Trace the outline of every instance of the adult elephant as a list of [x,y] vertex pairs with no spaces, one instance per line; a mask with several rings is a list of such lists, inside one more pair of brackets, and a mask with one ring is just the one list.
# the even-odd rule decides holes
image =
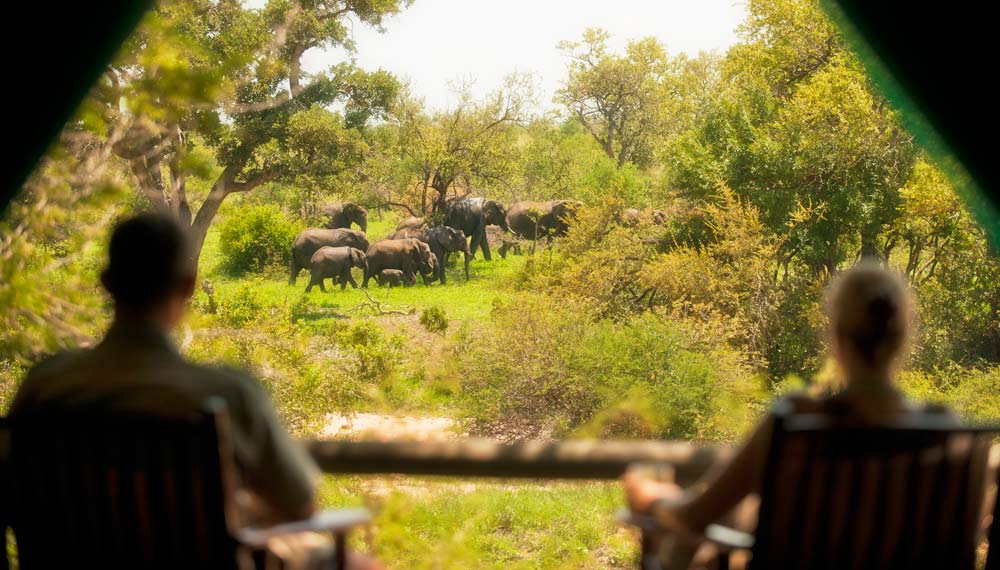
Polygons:
[[493,200],[487,200],[481,197],[473,197],[450,200],[447,204],[444,219],[444,225],[461,231],[472,240],[470,250],[473,258],[477,249],[481,249],[485,260],[492,260],[486,233],[488,225],[499,225],[504,231],[508,229],[506,217],[507,211],[501,203]]
[[351,284],[354,289],[358,287],[351,273],[351,268],[356,267],[364,270],[367,266],[366,253],[362,250],[347,246],[341,247],[334,247],[324,246],[314,253],[310,261],[310,281],[306,289],[307,293],[311,291],[314,285],[318,285],[321,291],[325,292],[324,279],[331,278],[334,283],[340,283],[341,290],[345,290],[347,282]]
[[469,266],[472,255],[464,232],[448,226],[437,226],[429,228],[425,227],[416,229],[404,229],[398,230],[388,237],[391,239],[416,238],[428,245],[437,262],[437,267],[433,277],[440,280],[441,284],[446,284],[446,265],[449,254],[453,252],[464,252],[464,267],[466,282],[470,279]]
[[335,229],[311,228],[303,231],[293,240],[291,256],[289,283],[294,285],[301,269],[310,267],[311,259],[314,253],[323,246],[338,247],[349,246],[366,252],[370,244],[364,233],[353,229]]
[[412,238],[392,239],[382,240],[371,245],[366,252],[368,265],[364,275],[363,287],[367,288],[370,279],[385,269],[399,269],[409,276],[419,273],[426,275],[433,272],[434,257],[428,245],[420,240]]
[[578,208],[582,206],[582,202],[567,200],[553,200],[545,202],[522,201],[514,203],[508,210],[506,217],[507,225],[512,233],[519,237],[534,240],[543,237],[559,237],[566,234]]
[[622,211],[620,217],[621,224],[627,227],[634,227],[640,224],[642,217],[642,211],[635,208],[627,208]]
[[416,230],[427,227],[427,223],[423,218],[412,216],[405,218],[397,224],[396,229],[397,232],[401,230]]
[[322,208],[321,213],[327,220],[325,227],[329,229],[350,228],[352,224],[356,224],[362,232],[367,232],[367,210],[360,205],[348,202],[337,202],[326,205]]
[[627,208],[622,211],[620,219],[623,226],[630,227],[636,227],[646,218],[656,225],[663,225],[667,222],[668,216],[667,212],[658,209],[646,210],[641,210],[633,208]]

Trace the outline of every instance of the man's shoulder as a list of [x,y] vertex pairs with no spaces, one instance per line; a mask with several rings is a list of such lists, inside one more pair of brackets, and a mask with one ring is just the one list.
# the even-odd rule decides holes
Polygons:
[[18,392],[29,392],[40,386],[46,386],[51,384],[53,380],[72,376],[83,366],[82,362],[93,349],[77,349],[79,350],[64,351],[47,356],[32,366],[24,377],[19,387]]
[[261,386],[255,377],[247,371],[235,367],[222,365],[207,365],[189,362],[185,362],[186,374],[194,381],[207,387],[243,392],[257,393],[261,390]]
[[50,376],[59,374],[71,369],[83,358],[92,351],[89,349],[79,349],[56,353],[45,357],[33,366],[28,372],[26,378]]

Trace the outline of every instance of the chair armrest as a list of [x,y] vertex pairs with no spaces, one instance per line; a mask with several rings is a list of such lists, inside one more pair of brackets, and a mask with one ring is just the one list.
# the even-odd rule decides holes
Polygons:
[[706,527],[704,533],[695,533],[682,529],[674,529],[663,525],[654,517],[647,515],[637,514],[627,509],[622,509],[617,512],[617,518],[620,522],[639,528],[643,533],[654,534],[661,534],[672,533],[686,540],[696,542],[707,541],[725,551],[740,550],[748,550],[753,547],[755,539],[752,534],[740,531],[718,524],[711,524]]
[[752,548],[755,542],[755,538],[752,534],[737,530],[718,524],[712,524],[705,527],[704,538],[711,543],[724,550],[748,550]]
[[367,523],[371,520],[371,515],[368,510],[361,508],[328,510],[317,513],[308,519],[283,523],[267,527],[246,527],[238,531],[236,538],[242,545],[253,547],[264,547],[269,539],[279,536],[310,531],[315,532],[342,533]]
[[669,533],[671,530],[663,526],[658,520],[651,516],[636,513],[626,508],[616,511],[616,518],[620,523],[635,527],[645,533],[656,534]]

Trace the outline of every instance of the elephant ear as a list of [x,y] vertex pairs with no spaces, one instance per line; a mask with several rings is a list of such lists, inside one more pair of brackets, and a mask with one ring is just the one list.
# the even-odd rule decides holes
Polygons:
[[438,244],[446,249],[449,244],[453,230],[449,232],[450,228],[445,227],[437,228],[432,235],[433,238]]

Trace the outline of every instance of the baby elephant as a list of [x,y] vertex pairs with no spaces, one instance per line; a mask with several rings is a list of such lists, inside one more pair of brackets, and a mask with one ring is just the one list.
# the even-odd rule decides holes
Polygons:
[[348,246],[337,247],[325,246],[317,250],[310,259],[311,278],[305,292],[310,292],[314,285],[318,285],[325,293],[324,280],[328,277],[341,284],[341,290],[345,289],[348,282],[355,288],[359,287],[351,275],[351,267],[357,267],[367,271],[367,260],[365,252]]
[[414,274],[405,272],[397,269],[384,269],[375,277],[380,286],[399,286],[403,285],[409,287],[415,283],[416,277]]

